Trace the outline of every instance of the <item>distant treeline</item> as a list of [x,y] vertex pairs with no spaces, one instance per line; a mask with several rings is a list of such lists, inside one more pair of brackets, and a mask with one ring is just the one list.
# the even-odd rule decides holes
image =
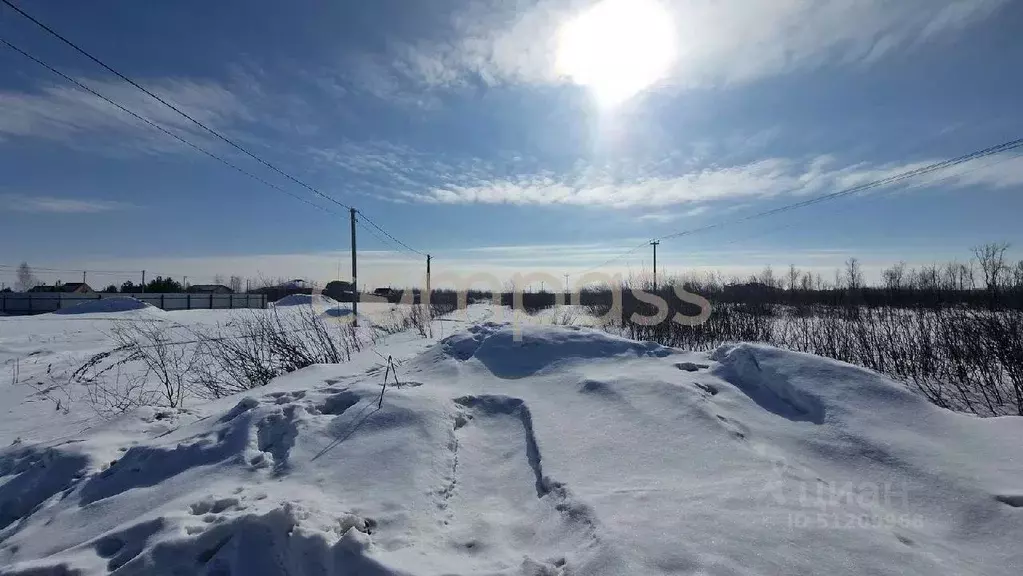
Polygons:
[[[801,270],[792,264],[781,273],[769,266],[758,273],[742,277],[728,277],[718,272],[661,277],[656,294],[668,301],[677,300],[674,295],[677,288],[702,296],[714,304],[740,304],[757,305],[937,308],[952,306],[975,308],[1023,310],[1023,260],[1012,264],[1004,258],[1009,245],[992,243],[972,248],[973,257],[964,262],[955,261],[912,268],[901,262],[881,270],[878,282],[867,284],[859,259],[850,258],[841,269],[836,269],[832,278],[825,278],[818,272]],[[460,297],[468,303],[499,299],[501,304],[511,306],[518,300],[527,313],[553,306],[559,301],[584,306],[612,306],[616,293],[621,294],[623,307],[631,310],[630,302],[643,305],[633,291],[653,292],[653,278],[630,278],[613,287],[609,285],[586,287],[576,294],[506,290],[496,295],[490,291],[473,290],[460,294],[453,290],[433,290],[430,302],[457,303]],[[387,299],[392,302],[402,302],[403,291],[395,291]],[[414,301],[420,302],[420,290],[412,289]]]

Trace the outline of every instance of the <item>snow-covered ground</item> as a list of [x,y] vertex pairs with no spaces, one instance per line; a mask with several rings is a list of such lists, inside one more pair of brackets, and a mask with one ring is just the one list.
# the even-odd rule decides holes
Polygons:
[[[69,375],[92,356],[111,350],[116,344],[113,333],[120,325],[142,322],[159,324],[170,341],[187,341],[195,338],[194,331],[221,326],[229,333],[233,324],[257,314],[271,314],[272,310],[225,309],[177,311],[167,312],[126,297],[127,302],[137,302],[140,306],[126,305],[117,299],[88,302],[61,312],[31,316],[7,316],[0,319],[0,447],[17,440],[39,442],[77,434],[100,421],[94,408],[89,405],[84,388],[67,386]],[[396,307],[388,304],[361,304],[359,314],[366,324],[390,322]],[[316,312],[328,316],[347,316],[350,305],[317,301]],[[279,308],[281,314],[298,313],[298,305]]]
[[[250,393],[175,410],[143,408],[111,420],[99,420],[76,401],[65,415],[30,387],[1,380],[0,468],[0,574],[415,575],[477,574],[578,575],[737,574],[1020,574],[1023,564],[1023,418],[979,418],[943,411],[875,373],[829,360],[747,344],[725,346],[709,354],[686,353],[541,318],[508,326],[511,315],[480,305],[433,322],[433,340],[407,332],[386,337],[345,364],[307,367]],[[38,379],[54,357],[84,358],[109,346],[110,324],[145,314],[180,327],[229,321],[231,311],[137,312],[0,319],[0,365]],[[397,370],[379,405],[387,355],[397,360]]]

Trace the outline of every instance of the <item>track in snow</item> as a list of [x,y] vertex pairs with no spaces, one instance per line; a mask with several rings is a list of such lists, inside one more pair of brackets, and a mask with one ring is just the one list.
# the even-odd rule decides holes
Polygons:
[[572,574],[569,559],[573,554],[598,545],[595,524],[588,509],[571,501],[567,489],[544,475],[540,450],[533,431],[531,413],[522,400],[503,396],[465,396],[454,401],[460,407],[453,426],[453,437],[449,447],[452,452],[452,467],[449,483],[439,491],[450,547],[478,561],[474,567],[479,570],[547,576]]

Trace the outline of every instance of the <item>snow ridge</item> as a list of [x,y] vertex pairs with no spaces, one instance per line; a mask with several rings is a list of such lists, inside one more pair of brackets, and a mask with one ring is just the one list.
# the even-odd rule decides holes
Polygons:
[[[19,442],[0,450],[0,575],[241,575],[277,576],[410,575],[590,576],[772,573],[1017,575],[1023,559],[1018,543],[1023,536],[1023,418],[980,419],[940,410],[878,374],[817,357],[748,344],[725,345],[710,355],[680,352],[583,329],[490,324],[471,327],[433,345],[383,345],[346,365],[316,365],[280,378],[264,389],[182,410],[144,408],[63,440],[37,444]],[[401,386],[389,387],[378,406],[383,370],[376,351],[396,358]]]

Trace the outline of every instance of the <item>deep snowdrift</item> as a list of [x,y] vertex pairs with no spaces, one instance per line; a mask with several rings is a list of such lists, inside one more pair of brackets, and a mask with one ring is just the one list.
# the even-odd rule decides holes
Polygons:
[[280,307],[307,305],[312,305],[325,307],[330,306],[338,306],[339,302],[327,296],[320,294],[311,295],[305,294],[293,294],[284,297],[272,303],[271,306]]
[[159,309],[147,303],[132,297],[114,297],[82,302],[74,306],[54,311],[53,314],[68,315],[76,314],[109,313],[143,310],[152,311],[159,311]]
[[316,366],[279,379],[267,389],[203,406],[201,412],[142,410],[73,438],[45,445],[13,445],[0,452],[0,572],[7,574],[228,574],[427,574],[627,575],[640,574],[1018,574],[1023,563],[1023,418],[980,419],[942,411],[876,374],[820,358],[751,345],[726,346],[709,355],[683,353],[582,329],[487,324],[455,335],[399,366],[400,387],[388,388],[378,409],[382,366],[358,373],[348,366]]

